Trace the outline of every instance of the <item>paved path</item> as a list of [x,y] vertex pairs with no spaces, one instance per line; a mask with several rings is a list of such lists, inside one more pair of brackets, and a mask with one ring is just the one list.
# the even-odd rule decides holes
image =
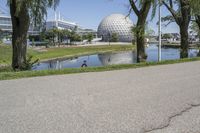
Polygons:
[[76,74],[59,76],[55,76],[32,78],[7,81],[0,81],[0,133],[147,133],[200,133],[200,62],[187,63],[143,68],[117,71],[93,73]]

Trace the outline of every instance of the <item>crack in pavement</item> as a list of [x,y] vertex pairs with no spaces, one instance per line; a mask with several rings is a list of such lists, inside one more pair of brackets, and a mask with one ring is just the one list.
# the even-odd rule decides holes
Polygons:
[[150,130],[145,130],[144,133],[149,133],[153,131],[160,130],[164,129],[170,126],[170,124],[173,119],[174,118],[180,116],[181,116],[186,112],[187,112],[192,109],[196,107],[200,107],[200,103],[198,104],[189,104],[189,107],[187,107],[182,111],[181,112],[171,116],[168,118],[167,124],[161,126],[156,128],[148,129]]

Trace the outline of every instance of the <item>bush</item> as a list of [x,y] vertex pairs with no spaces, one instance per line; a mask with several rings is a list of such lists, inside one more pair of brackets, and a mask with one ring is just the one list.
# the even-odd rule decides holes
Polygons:
[[34,61],[32,61],[33,56],[28,56],[26,61],[24,63],[20,69],[20,70],[24,71],[25,70],[31,70],[34,64],[39,62],[39,59],[38,59]]
[[119,40],[118,34],[117,33],[113,33],[111,36],[111,40],[109,41],[114,42],[118,42]]

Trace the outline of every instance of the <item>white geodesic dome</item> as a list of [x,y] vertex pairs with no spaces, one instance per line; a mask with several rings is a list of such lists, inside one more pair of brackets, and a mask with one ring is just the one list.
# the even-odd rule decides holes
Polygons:
[[120,42],[131,42],[133,39],[133,35],[131,31],[131,29],[133,26],[133,22],[127,17],[121,14],[112,14],[112,15],[105,17],[100,24],[98,28],[98,37],[102,37],[103,41],[109,41],[110,38],[113,33],[116,33],[118,36]]

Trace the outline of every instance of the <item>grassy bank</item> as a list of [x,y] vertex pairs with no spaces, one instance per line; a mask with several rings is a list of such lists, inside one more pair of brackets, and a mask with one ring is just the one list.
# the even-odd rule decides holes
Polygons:
[[48,51],[40,52],[35,52],[31,53],[31,52],[29,53],[35,57],[33,58],[37,58],[41,60],[45,60],[59,58],[64,58],[80,56],[85,55],[94,54],[110,52],[121,51],[133,50],[136,47],[132,45],[103,45],[101,46],[92,46],[80,47],[76,47],[58,48],[54,48],[44,49]]
[[11,60],[12,52],[11,46],[7,46],[2,44],[0,44],[0,64],[10,64]]
[[69,74],[76,73],[94,72],[110,71],[117,70],[126,69],[137,68],[151,66],[161,65],[170,64],[180,63],[194,61],[200,61],[200,58],[192,58],[190,59],[185,59],[175,60],[163,61],[158,63],[154,62],[148,63],[132,64],[120,65],[114,65],[102,67],[97,67],[79,68],[74,68],[58,70],[51,70],[35,71],[31,71],[13,72],[1,72],[0,75],[0,80],[5,80],[14,79],[30,77],[40,76],[55,75]]
[[[60,48],[44,48],[40,49],[30,48],[28,50],[28,55],[32,55],[33,57],[33,59],[40,59],[40,61],[45,60],[53,59],[58,58],[72,57],[84,55],[101,53],[117,51],[122,51],[131,50],[135,48],[133,45],[104,45],[100,46],[95,46],[77,47],[79,46]],[[0,46],[0,65],[11,64],[11,60],[12,52],[11,46],[1,45]]]

